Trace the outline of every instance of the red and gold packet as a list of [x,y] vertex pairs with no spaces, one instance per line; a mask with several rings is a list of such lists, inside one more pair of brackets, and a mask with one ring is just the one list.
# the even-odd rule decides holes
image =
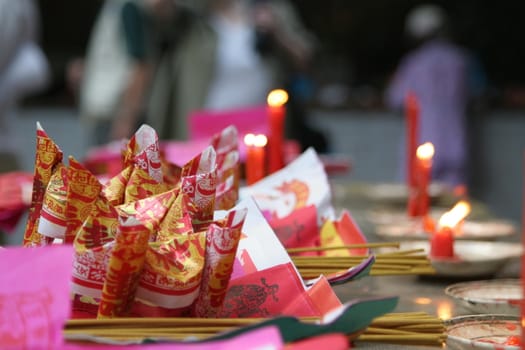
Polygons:
[[41,212],[47,187],[50,180],[61,164],[63,156],[62,152],[59,148],[43,129],[37,122],[35,167],[34,174],[32,200],[24,235],[23,246],[38,246],[51,244],[53,239],[42,235],[38,233],[38,229]]
[[133,216],[149,229],[150,235],[147,240],[155,239],[153,233],[159,226],[175,197],[176,190],[152,197],[149,197],[133,203],[116,207],[112,206],[101,192],[96,199],[89,215],[76,235],[74,242],[75,252],[72,289],[74,294],[73,307],[73,317],[95,317],[97,314],[109,261],[116,237],[118,224],[118,216]]
[[128,315],[133,303],[140,276],[144,266],[151,230],[134,217],[119,217],[120,225],[110,256],[105,277],[97,318],[110,318],[124,316]]
[[196,211],[191,213],[193,226],[195,232],[206,230],[208,226],[213,220],[213,215],[214,211],[217,181],[216,153],[210,145],[201,153],[184,165],[181,176],[182,176],[180,188],[190,199],[195,205]]
[[159,182],[151,177],[149,173],[142,169],[134,166],[125,189],[124,201],[119,204],[127,204],[165,192],[169,190],[173,187],[163,182]]
[[122,169],[119,173],[107,181],[107,182],[103,188],[102,191],[104,195],[107,200],[112,206],[116,206],[124,203],[125,199],[126,187],[133,171],[133,166],[127,166]]
[[215,222],[209,226],[206,235],[206,248],[204,272],[198,297],[194,305],[193,312],[193,316],[198,317],[218,317],[222,308],[225,297],[232,272],[238,245],[240,240],[242,227],[247,213],[247,209],[235,211],[231,211],[225,219]]
[[156,242],[167,242],[180,235],[186,235],[194,233],[190,212],[196,212],[196,207],[190,200],[187,195],[182,192],[179,192],[162,221],[160,223],[155,239]]
[[115,206],[129,203],[161,193],[173,188],[172,184],[163,182],[164,177],[157,134],[152,128],[147,125],[142,125],[130,140],[124,153],[124,169],[116,176],[111,179],[104,189],[104,193],[111,204]]
[[69,166],[67,170],[67,177],[68,187],[66,199],[66,228],[64,242],[69,244],[74,242],[77,232],[94,209],[95,201],[101,193],[102,186],[94,174],[93,174],[72,157],[69,157]]
[[132,164],[148,173],[150,177],[160,184],[163,180],[161,156],[157,133],[150,125],[143,124],[135,133],[127,144],[127,149],[124,154],[124,161],[125,165]]
[[52,175],[47,186],[40,214],[39,222],[37,230],[38,234],[47,237],[46,239],[52,241],[56,239],[63,240],[66,232],[66,209],[68,185],[67,182],[67,167],[61,163],[57,165],[56,169]]
[[215,204],[215,209],[220,210],[227,210],[232,208],[238,200],[238,194],[240,183],[240,159],[238,143],[238,134],[237,129],[233,126],[229,126],[213,136],[210,143],[217,153],[217,158],[216,160],[218,172],[217,196]]
[[161,164],[163,176],[163,182],[167,184],[170,188],[176,186],[180,184],[182,169],[181,167],[168,161],[161,153],[161,160],[162,164]]
[[177,235],[168,241],[150,243],[146,256],[146,260],[137,292],[133,312],[133,316],[150,317],[173,317],[187,315],[200,290],[203,271],[205,261],[204,252],[206,237],[206,232],[201,232],[184,235]]
[[239,164],[239,153],[235,151],[228,154],[223,163],[224,167],[218,174],[218,178],[219,178],[216,192],[215,209],[218,210],[228,210],[234,207],[239,198],[240,175]]
[[107,267],[112,247],[117,231],[118,222],[117,218],[118,216],[116,209],[110,204],[101,192],[97,197],[90,213],[78,231],[73,242],[74,250],[74,256],[72,274],[72,293],[73,297],[72,310],[72,318],[87,317],[93,318],[96,317],[98,310],[98,303],[101,297],[101,293],[103,286]]
[[157,234],[164,219],[180,191],[177,189],[172,189],[172,190],[153,196],[142,199],[134,202],[121,205],[116,207],[117,211],[122,215],[128,216],[132,216],[139,220],[151,230],[151,234],[148,241],[156,241]]
[[[188,207],[192,205],[189,198],[181,191],[171,205],[159,226],[156,236],[156,242],[150,242],[145,264],[136,296],[133,312],[133,316],[154,317],[168,317],[181,316],[188,312],[199,291],[204,264],[205,232],[193,233],[191,218],[188,213]],[[144,218],[148,215],[140,215]]]

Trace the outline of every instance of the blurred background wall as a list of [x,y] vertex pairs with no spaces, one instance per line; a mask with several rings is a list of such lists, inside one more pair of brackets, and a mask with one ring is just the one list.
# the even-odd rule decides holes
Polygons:
[[[320,48],[311,78],[312,87],[308,118],[329,136],[332,152],[350,156],[354,167],[348,178],[356,180],[397,181],[397,151],[403,128],[402,115],[384,109],[381,99],[383,90],[400,58],[409,48],[403,33],[405,15],[410,8],[423,1],[409,0],[293,0],[306,24],[319,39]],[[525,41],[522,37],[525,32],[525,1],[458,0],[454,1],[432,1],[443,6],[450,13],[456,40],[476,54],[485,70],[489,81],[489,94],[470,115],[470,127],[475,143],[471,156],[471,191],[474,196],[486,202],[496,214],[520,222],[522,213],[523,175],[525,143]],[[41,42],[52,67],[53,79],[48,89],[42,93],[26,100],[20,113],[19,137],[27,139],[28,149],[24,165],[31,168],[34,151],[34,121],[41,120],[45,128],[66,153],[81,158],[85,150],[86,138],[76,121],[75,97],[67,87],[65,76],[68,62],[84,54],[91,27],[102,2],[98,0],[80,1],[54,0],[38,0],[43,21]]]

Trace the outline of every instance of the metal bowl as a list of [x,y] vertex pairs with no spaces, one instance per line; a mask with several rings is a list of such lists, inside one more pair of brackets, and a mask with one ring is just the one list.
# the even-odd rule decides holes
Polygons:
[[485,280],[457,283],[449,286],[445,288],[445,294],[451,297],[460,305],[471,312],[482,314],[501,314],[517,316],[520,314],[520,301],[522,297],[522,286],[519,279],[495,279],[493,280]]
[[474,349],[487,350],[520,350],[519,342],[517,345],[508,345],[515,340],[519,341],[521,328],[518,317],[507,315],[485,314],[483,315],[475,315],[461,316],[449,319],[445,323],[447,338],[446,343],[448,348],[455,350],[470,350]]

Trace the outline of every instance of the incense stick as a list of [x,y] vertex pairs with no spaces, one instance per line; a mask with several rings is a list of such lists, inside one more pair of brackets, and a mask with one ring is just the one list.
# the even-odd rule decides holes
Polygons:
[[400,248],[400,242],[378,242],[376,243],[371,243],[355,244],[336,246],[327,246],[307,247],[287,248],[287,252],[291,254],[296,253],[312,251],[312,252],[317,251],[339,250],[344,249],[351,249],[368,248],[391,247]]
[[[87,335],[101,337],[116,340],[138,340],[148,338],[153,338],[179,340],[184,340],[189,338],[204,339],[219,333],[228,331],[265,320],[261,318],[224,318],[214,319],[192,318],[117,318],[113,319],[81,319],[68,321],[64,330],[66,338],[75,339],[80,335]],[[442,344],[445,339],[443,320],[422,312],[407,312],[386,314],[373,320],[369,326],[360,334],[347,336],[360,341],[372,341],[405,344]],[[300,320],[308,323],[320,321],[318,317],[307,317]]]

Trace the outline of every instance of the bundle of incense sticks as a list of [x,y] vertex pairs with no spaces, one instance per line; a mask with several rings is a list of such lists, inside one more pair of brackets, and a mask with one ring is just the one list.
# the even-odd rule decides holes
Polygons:
[[[423,249],[413,249],[409,250],[400,250],[383,253],[373,254],[375,257],[375,261],[371,268],[370,275],[374,276],[389,275],[422,275],[435,274],[435,270],[432,266],[430,261]],[[315,278],[322,274],[327,275],[340,273],[360,263],[369,256],[364,255],[333,257],[323,256],[292,256],[292,260],[304,279]],[[388,243],[372,243],[333,247],[323,247],[303,248],[287,249],[290,254],[307,251],[317,251],[339,249],[366,248],[399,247],[399,243],[390,242]]]
[[[123,341],[149,339],[175,340],[196,339],[205,339],[224,332],[261,322],[267,319],[259,318],[115,318],[111,319],[81,319],[69,320],[65,326],[64,333],[66,339],[77,339],[81,336],[88,336],[102,338],[109,340]],[[413,345],[441,345],[446,339],[445,328],[442,320],[423,312],[412,312],[410,313],[396,313],[386,314],[377,318],[361,333],[348,335],[349,339],[353,341],[380,342]],[[319,318],[301,318],[301,322],[317,322]]]

